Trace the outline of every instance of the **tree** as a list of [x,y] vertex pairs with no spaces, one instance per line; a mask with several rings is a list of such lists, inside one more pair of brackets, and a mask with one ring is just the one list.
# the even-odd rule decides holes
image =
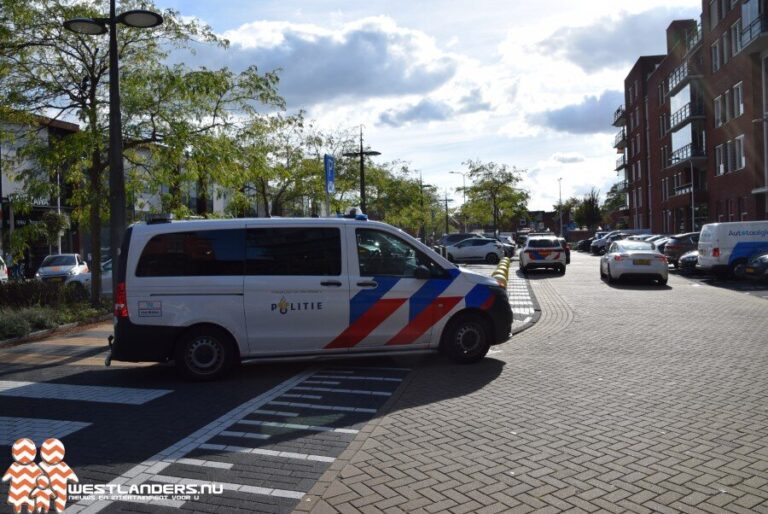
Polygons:
[[[88,223],[93,257],[92,299],[98,301],[100,288],[101,226],[107,212],[106,197],[108,90],[109,61],[105,38],[76,34],[63,29],[63,20],[79,17],[98,17],[109,11],[107,0],[32,0],[28,2],[1,0],[3,9],[0,33],[0,102],[6,114],[23,126],[38,127],[33,115],[44,115],[57,119],[78,119],[81,131],[66,138],[66,143],[30,146],[24,150],[49,166],[25,177],[26,183],[51,184],[50,177],[55,168],[71,162],[62,179],[76,191],[71,200],[75,219]],[[150,153],[156,184],[179,185],[172,177],[186,164],[185,178],[196,178],[206,185],[209,177],[199,172],[221,156],[221,152],[212,152],[207,137],[221,135],[232,123],[230,111],[249,114],[259,102],[281,104],[276,88],[277,78],[274,74],[259,75],[254,66],[237,76],[226,70],[205,70],[189,71],[180,66],[170,67],[161,64],[171,49],[185,46],[193,40],[226,46],[227,42],[216,37],[208,27],[197,22],[184,20],[176,11],[164,10],[162,25],[150,30],[120,26],[118,38],[124,122],[123,145],[126,155],[136,160],[139,148]],[[149,1],[126,0],[120,3],[122,10],[139,9],[157,10]],[[171,204],[179,204],[177,194]]]
[[498,231],[499,225],[511,226],[513,219],[525,214],[528,194],[514,186],[522,180],[523,171],[514,167],[510,169],[506,164],[499,164],[492,162],[486,163],[470,160],[462,163],[468,167],[468,175],[472,184],[466,188],[467,203],[462,209],[462,215],[467,217],[471,221],[486,225],[491,224],[494,232]]
[[577,197],[573,196],[562,202],[562,206],[559,202],[553,205],[553,209],[558,212],[562,210],[563,218],[566,219],[573,220],[574,213],[580,204],[580,201]]
[[592,188],[590,192],[584,196],[575,212],[575,222],[581,226],[587,226],[589,230],[593,230],[602,219],[602,215],[600,207],[600,195],[599,190]]
[[622,189],[620,184],[614,184],[606,195],[606,199],[602,207],[602,219],[604,223],[608,224],[612,223],[611,215],[620,210],[627,204],[626,192]]

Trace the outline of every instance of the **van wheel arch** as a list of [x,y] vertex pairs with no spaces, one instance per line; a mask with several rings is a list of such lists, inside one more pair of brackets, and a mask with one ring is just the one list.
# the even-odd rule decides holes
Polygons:
[[[185,376],[194,380],[210,380],[218,378],[235,367],[240,364],[241,358],[239,347],[234,336],[226,329],[219,325],[211,323],[199,323],[188,327],[178,336],[174,342],[173,352],[171,357],[176,361],[176,365]],[[183,345],[192,338],[201,335],[208,335],[220,340],[228,349],[229,355],[225,354],[226,360],[220,372],[210,376],[196,375],[188,370],[187,371],[179,360],[184,351]]]
[[475,308],[466,308],[458,312],[457,312],[450,317],[444,326],[439,345],[441,350],[443,349],[446,341],[446,331],[451,324],[453,322],[461,317],[469,315],[472,316],[480,316],[487,325],[489,340],[492,344],[496,340],[496,336],[492,317],[490,315],[487,311]]
[[743,278],[745,273],[744,274],[744,270],[748,262],[746,258],[740,258],[735,260],[730,264],[729,269],[729,274],[731,278]]

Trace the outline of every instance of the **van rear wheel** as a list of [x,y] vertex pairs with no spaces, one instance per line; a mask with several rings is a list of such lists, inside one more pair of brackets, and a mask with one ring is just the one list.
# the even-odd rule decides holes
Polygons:
[[489,350],[491,331],[486,320],[475,314],[464,314],[453,319],[446,328],[443,337],[441,348],[453,361],[462,364],[470,364],[483,359]]
[[199,381],[205,381],[218,379],[232,369],[236,359],[234,344],[230,336],[222,330],[211,327],[199,327],[191,330],[184,334],[176,345],[175,354],[175,363],[179,371],[187,378]]

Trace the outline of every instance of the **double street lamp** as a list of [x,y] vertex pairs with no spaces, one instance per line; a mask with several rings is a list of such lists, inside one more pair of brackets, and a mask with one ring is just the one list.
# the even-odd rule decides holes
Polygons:
[[122,135],[120,105],[117,37],[116,28],[118,23],[135,28],[150,28],[158,26],[163,23],[162,15],[146,10],[132,10],[116,15],[115,0],[110,0],[110,15],[105,18],[76,18],[63,22],[64,27],[73,32],[86,35],[102,35],[109,32],[109,167],[110,237],[111,255],[113,266],[117,264],[119,251],[126,224],[126,200],[122,150]]
[[364,152],[363,145],[363,127],[361,124],[360,129],[360,144],[359,151],[355,152],[346,152],[341,155],[351,157],[359,157],[360,175],[360,207],[363,213],[367,215],[366,204],[365,179],[364,160],[365,156],[372,156],[381,155],[381,152],[369,150]]

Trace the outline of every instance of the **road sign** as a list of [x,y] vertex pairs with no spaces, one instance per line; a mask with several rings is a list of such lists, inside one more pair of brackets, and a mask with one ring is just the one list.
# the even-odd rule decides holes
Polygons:
[[335,158],[332,156],[327,154],[324,156],[325,174],[326,188],[326,192],[330,194],[335,193]]

